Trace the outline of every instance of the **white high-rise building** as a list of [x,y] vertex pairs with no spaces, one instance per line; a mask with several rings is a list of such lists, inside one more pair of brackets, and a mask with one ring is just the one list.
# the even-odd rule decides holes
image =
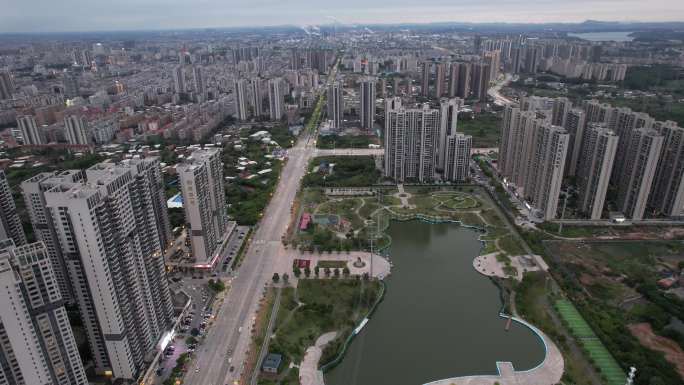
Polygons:
[[24,233],[21,221],[17,213],[15,204],[11,190],[4,171],[0,169],[0,239],[12,239],[16,245],[22,245],[26,243],[26,237]]
[[439,137],[439,110],[430,108],[429,104],[424,104],[419,108],[409,109],[402,107],[400,98],[394,98],[386,100],[385,145],[385,160],[384,175],[398,182],[414,179],[422,183],[434,180],[435,176],[437,156],[437,145]]
[[453,134],[448,136],[446,141],[444,179],[451,182],[466,182],[470,174],[470,159],[472,143],[472,136],[458,133]]
[[227,215],[223,178],[223,165],[221,159],[221,151],[217,148],[209,148],[201,150],[195,150],[185,162],[176,166],[180,179],[186,219],[190,226],[189,231],[193,255],[197,262],[196,266],[200,268],[212,269],[215,265],[219,255],[227,240],[229,234],[228,230],[229,226]]
[[25,145],[40,145],[46,143],[45,136],[42,130],[37,125],[34,116],[30,115],[17,116],[17,121],[18,127],[21,133],[24,146]]
[[0,363],[0,384],[71,385],[87,385],[88,383],[64,304],[47,252],[42,243],[34,243],[16,247],[10,240],[0,241]]
[[261,78],[257,77],[252,78],[250,83],[252,99],[251,103],[254,110],[254,114],[257,118],[263,115],[263,98],[261,90]]
[[10,99],[14,92],[15,86],[11,73],[3,69],[0,73],[0,100],[6,99]]
[[88,122],[81,116],[77,115],[69,115],[64,117],[65,136],[69,144],[80,145],[92,145],[93,139],[88,126]]
[[178,94],[187,92],[186,86],[185,75],[183,66],[182,64],[175,67],[172,74],[173,78],[175,92]]
[[201,66],[195,66],[193,69],[194,90],[197,96],[200,101],[204,101],[207,98],[206,80],[204,77],[203,70]]
[[376,78],[366,78],[361,81],[360,92],[360,114],[361,128],[368,130],[372,130],[375,122],[376,104]]
[[342,129],[342,121],[344,110],[343,89],[342,84],[336,81],[329,85],[327,92],[327,108],[328,120],[332,121],[332,129]]
[[579,206],[583,212],[587,214],[590,219],[594,220],[601,219],[613,166],[619,139],[615,133],[608,129],[604,124],[590,123],[583,136],[579,151],[580,155],[577,170],[577,178],[579,194]]
[[447,156],[447,138],[450,136],[455,135],[457,131],[458,115],[459,110],[463,103],[462,99],[455,98],[450,99],[441,99],[440,104],[440,125],[438,145],[437,166],[440,170],[445,170],[446,166],[445,164]]
[[554,126],[545,120],[535,118],[535,111],[521,111],[517,107],[508,106],[504,112],[504,117],[502,123],[502,138],[500,146],[500,157],[499,170],[506,182],[512,183],[533,208],[539,218],[547,220],[556,218],[559,196],[564,172],[569,140],[569,135],[562,127]]
[[577,166],[580,162],[581,150],[586,123],[585,122],[585,113],[580,109],[571,109],[566,114],[563,120],[564,124],[563,126],[570,136],[568,151],[568,155],[566,163],[566,174],[572,176],[576,174],[577,170]]
[[664,140],[663,136],[654,129],[639,128],[634,130],[630,133],[623,158],[624,164],[617,184],[618,192],[618,206],[623,214],[628,218],[639,220],[643,218],[655,176]]
[[270,119],[276,121],[281,119],[284,113],[284,96],[283,83],[281,78],[269,79],[268,84],[269,110]]
[[100,163],[86,170],[86,181],[58,184],[43,193],[69,273],[74,294],[88,338],[97,372],[111,374],[114,379],[136,380],[144,367],[145,357],[160,347],[164,335],[170,332],[173,310],[163,258],[164,237],[160,230],[168,220],[163,209],[165,202],[161,190],[161,171],[157,157],[127,161],[123,163]]
[[54,187],[63,184],[74,184],[84,179],[86,174],[82,171],[68,170],[59,173],[55,172],[49,172],[41,173],[21,183],[21,189],[23,197],[36,239],[44,244],[51,260],[53,272],[63,298],[71,303],[74,299],[68,274],[68,265],[59,243],[59,239],[50,213],[47,207],[44,193]]
[[660,132],[664,137],[663,147],[654,183],[654,188],[649,199],[649,206],[658,212],[673,217],[680,217],[684,215],[684,129],[680,127],[674,121],[663,122]]
[[237,79],[234,84],[234,94],[235,102],[236,106],[237,116],[240,121],[246,121],[249,117],[248,105],[247,100],[247,81],[244,79]]

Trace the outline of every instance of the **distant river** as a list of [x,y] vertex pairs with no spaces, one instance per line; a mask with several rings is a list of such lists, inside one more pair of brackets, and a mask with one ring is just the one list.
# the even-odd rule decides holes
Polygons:
[[496,361],[511,361],[517,370],[532,369],[544,359],[544,345],[532,331],[514,322],[509,331],[504,331],[505,321],[498,316],[501,304],[498,288],[488,279],[475,271],[472,264],[480,249],[477,233],[454,224],[428,224],[417,221],[392,223],[389,232],[393,241],[390,254],[394,264],[392,274],[386,279],[388,290],[385,298],[368,324],[354,340],[342,362],[325,375],[326,385],[419,385],[439,379],[468,375],[496,374]]
[[595,42],[605,41],[626,42],[634,40],[634,38],[629,35],[633,32],[596,32],[592,33],[568,33],[568,36],[576,37],[582,39]]

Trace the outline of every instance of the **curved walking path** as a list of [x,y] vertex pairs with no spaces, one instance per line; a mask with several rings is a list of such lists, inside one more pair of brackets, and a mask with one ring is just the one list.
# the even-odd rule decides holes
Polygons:
[[[517,322],[531,329],[543,342],[545,349],[545,356],[544,361],[535,368],[525,371],[516,371],[511,362],[497,362],[498,375],[467,376],[445,379],[432,382],[424,385],[491,385],[497,382],[501,385],[553,385],[558,383],[561,379],[564,369],[564,361],[561,352],[552,340],[543,332],[520,318],[512,317],[513,321]],[[501,317],[507,318],[508,316],[500,314]]]
[[329,332],[322,335],[316,340],[315,344],[307,349],[299,369],[300,385],[324,385],[324,376],[322,371],[318,369],[318,364],[325,346],[337,336],[337,332]]

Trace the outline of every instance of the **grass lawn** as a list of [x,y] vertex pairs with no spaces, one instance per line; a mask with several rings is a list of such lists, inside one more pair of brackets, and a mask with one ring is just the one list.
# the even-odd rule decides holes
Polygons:
[[457,130],[467,135],[471,135],[473,141],[472,146],[475,148],[497,147],[500,136],[499,118],[493,114],[478,114],[474,115],[474,119],[470,119],[467,117],[462,118],[459,115]]
[[356,325],[367,313],[376,300],[380,289],[380,284],[375,281],[366,281],[354,279],[303,279],[298,282],[298,295],[304,305],[297,309],[288,320],[283,320],[277,326],[275,333],[275,338],[271,345],[270,351],[282,354],[294,362],[300,363],[307,348],[312,345],[319,336],[330,331],[340,331],[339,338],[346,338]]
[[319,260],[317,266],[318,266],[322,269],[327,268],[333,269],[335,268],[339,268],[341,269],[347,266],[347,261],[327,260]]
[[509,234],[499,239],[499,244],[503,251],[510,255],[520,255],[525,254],[525,250],[523,248],[520,244],[518,240],[513,234]]

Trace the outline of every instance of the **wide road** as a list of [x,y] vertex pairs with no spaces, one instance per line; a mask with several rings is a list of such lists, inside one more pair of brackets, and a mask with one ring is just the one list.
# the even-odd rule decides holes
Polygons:
[[501,94],[500,92],[503,87],[507,85],[513,80],[513,76],[510,74],[505,74],[504,78],[488,89],[488,94],[493,100],[494,98],[494,103],[502,106],[506,106],[515,102],[506,97]]
[[347,149],[320,149],[316,150],[316,155],[319,156],[379,156],[384,154],[384,149],[380,148],[379,149],[361,148],[349,148]]
[[[213,385],[236,384],[241,372],[251,340],[250,332],[260,299],[274,272],[275,261],[283,252],[281,237],[285,232],[289,223],[291,208],[310,159],[316,154],[315,143],[315,132],[305,132],[288,152],[288,160],[283,169],[275,192],[258,226],[246,251],[245,257],[218,312],[201,346],[197,351],[190,370],[185,377],[184,383],[191,385]],[[335,64],[328,79],[329,84],[336,75],[337,67]],[[322,87],[323,92],[327,87]],[[232,365],[234,370],[230,371]]]

